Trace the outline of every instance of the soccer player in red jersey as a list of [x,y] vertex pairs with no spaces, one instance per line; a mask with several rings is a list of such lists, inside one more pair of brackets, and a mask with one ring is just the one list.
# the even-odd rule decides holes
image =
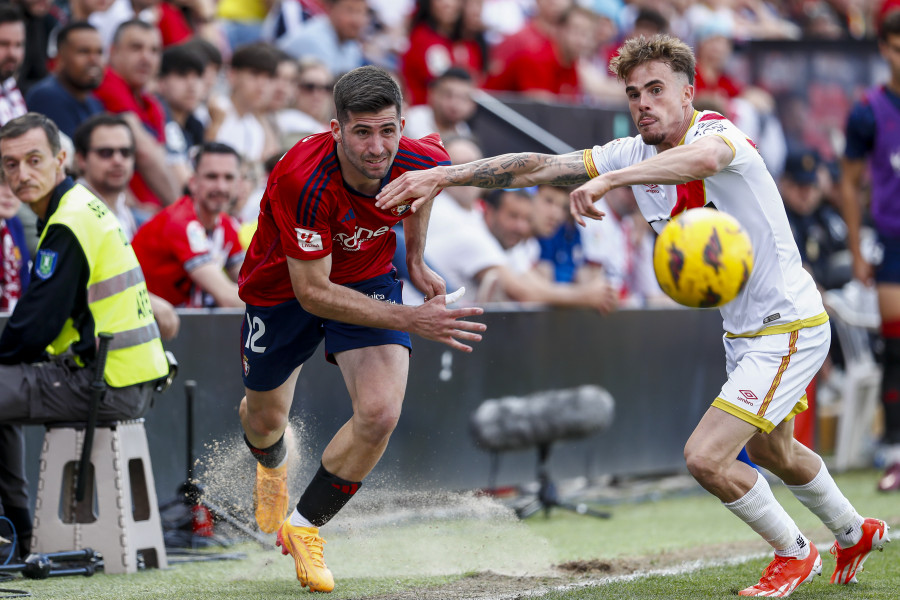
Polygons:
[[[401,92],[388,73],[369,65],[349,72],[337,82],[334,92],[337,119],[331,121],[331,131],[306,137],[288,151],[272,171],[261,203],[258,230],[249,246],[239,279],[240,297],[247,303],[242,336],[243,375],[246,393],[239,410],[247,444],[258,462],[255,496],[257,522],[262,532],[278,531],[277,544],[294,557],[299,581],[313,591],[332,591],[335,582],[324,562],[318,528],[326,523],[349,501],[383,453],[400,413],[409,368],[410,332],[462,351],[472,351],[465,342],[479,341],[485,325],[460,319],[483,313],[480,308],[446,309],[445,282],[423,263],[423,249],[430,210],[411,212],[407,204],[386,212],[374,208],[375,196],[383,185],[405,172],[450,164],[437,134],[416,141],[402,137]],[[340,367],[353,403],[353,415],[325,448],[320,467],[290,515],[287,485],[287,447],[284,436],[299,370],[324,338],[326,358]],[[391,262],[396,242],[392,227],[404,218],[407,264],[413,285],[427,291],[425,304],[416,307],[402,305],[401,286]]]

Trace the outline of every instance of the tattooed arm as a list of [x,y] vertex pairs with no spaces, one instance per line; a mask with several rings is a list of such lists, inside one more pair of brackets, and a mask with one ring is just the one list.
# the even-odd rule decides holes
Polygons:
[[454,186],[472,186],[484,188],[518,188],[541,184],[548,184],[564,186],[582,184],[590,179],[583,160],[584,152],[579,151],[561,155],[552,155],[533,153],[519,153],[496,156],[458,165],[439,167],[427,170],[411,171],[391,182],[378,194],[376,206],[384,210],[412,201],[412,210],[416,211],[421,204],[433,198],[444,188]]

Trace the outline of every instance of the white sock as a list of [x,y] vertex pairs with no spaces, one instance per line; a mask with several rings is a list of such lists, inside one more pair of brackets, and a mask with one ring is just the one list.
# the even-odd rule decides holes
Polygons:
[[733,502],[724,504],[728,509],[762,537],[774,548],[777,555],[805,559],[809,553],[809,542],[783,508],[776,500],[766,480],[761,474],[757,473],[757,481],[747,494]]
[[848,548],[856,544],[862,537],[861,525],[864,521],[851,504],[839,489],[828,471],[823,461],[821,467],[816,476],[808,484],[797,486],[787,486],[799,501],[818,517],[834,534],[841,548]]
[[273,468],[279,468],[283,466],[287,463],[288,459],[288,454],[289,453],[285,452],[284,456],[280,462],[278,462],[280,463]]
[[298,512],[295,507],[290,517],[290,522],[292,526],[299,527],[315,527],[314,525]]

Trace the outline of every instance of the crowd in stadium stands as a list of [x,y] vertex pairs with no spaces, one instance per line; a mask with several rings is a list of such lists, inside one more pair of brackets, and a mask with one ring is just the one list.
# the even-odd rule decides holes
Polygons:
[[[44,113],[60,127],[72,174],[117,213],[142,265],[163,338],[176,336],[180,322],[175,307],[241,306],[235,281],[255,226],[267,175],[284,152],[307,135],[331,130],[333,83],[346,71],[371,63],[393,72],[405,95],[406,135],[417,138],[438,131],[453,163],[466,162],[482,156],[480,133],[472,124],[477,89],[496,95],[517,94],[537,102],[625,108],[625,95],[607,65],[625,39],[668,32],[688,42],[696,51],[695,108],[718,111],[732,120],[756,145],[779,184],[803,261],[823,289],[841,288],[852,278],[846,225],[841,217],[840,161],[847,115],[864,88],[880,82],[867,81],[848,94],[813,80],[803,93],[777,95],[748,68],[736,68],[736,47],[755,40],[799,40],[803,43],[875,39],[882,19],[900,6],[895,0],[0,0],[0,125],[29,111]],[[435,199],[424,257],[452,288],[467,286],[467,302],[535,302],[553,306],[580,306],[606,313],[616,309],[672,305],[657,285],[652,268],[653,236],[628,189],[615,190],[600,201],[607,218],[579,229],[567,214],[568,189],[541,185],[534,189],[480,191],[474,188],[449,188]],[[28,264],[37,243],[35,218],[3,184],[0,188],[0,313],[11,311],[29,280]],[[776,66],[768,76],[790,81],[798,70]],[[900,489],[900,453],[891,482],[881,489]],[[421,303],[423,294],[406,285],[404,301]],[[403,273],[403,254],[394,262]]]
[[[479,133],[470,126],[476,89],[562,103],[624,107],[624,93],[606,67],[622,42],[632,36],[669,32],[691,43],[697,53],[696,106],[724,113],[757,143],[772,173],[779,177],[803,256],[823,286],[840,286],[850,275],[830,267],[830,254],[845,250],[833,190],[840,175],[835,163],[840,151],[811,147],[808,139],[778,118],[787,114],[764,88],[733,68],[734,46],[750,40],[872,39],[882,16],[900,5],[896,0],[785,0],[280,0],[11,0],[0,3],[0,124],[27,111],[43,112],[58,124],[68,145],[72,171],[115,207],[130,234],[150,225],[161,210],[192,200],[199,206],[195,152],[214,141],[235,149],[240,164],[223,212],[233,223],[225,236],[220,226],[184,234],[185,249],[171,249],[178,268],[187,272],[211,264],[233,273],[243,244],[252,236],[265,176],[282,153],[306,135],[330,130],[333,82],[343,73],[363,64],[377,64],[393,72],[405,91],[407,135],[417,138],[437,130],[460,160],[479,155]],[[542,188],[483,195],[465,190],[446,191],[435,203],[435,215],[460,224],[477,222],[479,258],[462,259],[456,243],[441,238],[455,229],[433,217],[427,256],[452,283],[477,286],[479,300],[507,300],[590,306],[603,311],[665,303],[651,271],[652,235],[637,215],[633,196],[621,189],[603,200],[608,218],[581,231],[566,215],[566,189]],[[235,300],[227,277],[205,291],[195,276],[186,278],[187,289],[169,299],[179,306],[206,306]],[[125,146],[100,146],[76,133],[80,124],[100,113],[120,114],[120,120],[103,123],[100,132],[128,126]],[[26,246],[34,247],[34,217],[20,209],[18,218],[0,219],[3,232],[25,230]],[[128,190],[96,181],[103,168],[117,177],[130,176]],[[187,209],[185,227],[204,215]],[[541,283],[522,286],[522,272]],[[180,244],[172,236],[156,243]],[[212,158],[227,160],[214,148]]]

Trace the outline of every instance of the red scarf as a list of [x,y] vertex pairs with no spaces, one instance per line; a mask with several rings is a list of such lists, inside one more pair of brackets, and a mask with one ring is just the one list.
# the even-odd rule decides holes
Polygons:
[[22,257],[20,249],[16,245],[4,219],[0,219],[0,312],[12,311],[21,295],[22,291],[20,272]]

